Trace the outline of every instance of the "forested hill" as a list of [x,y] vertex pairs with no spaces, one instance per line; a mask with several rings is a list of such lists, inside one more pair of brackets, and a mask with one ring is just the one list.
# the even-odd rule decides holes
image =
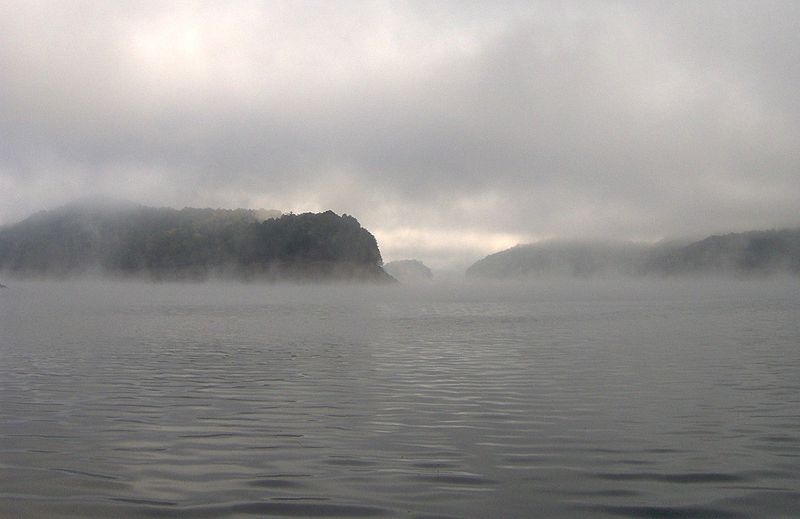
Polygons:
[[428,267],[418,260],[399,260],[386,263],[383,267],[385,271],[398,281],[405,283],[413,283],[425,281],[429,281],[433,279],[433,273]]
[[710,236],[702,240],[680,247],[665,247],[655,250],[649,257],[645,267],[646,271],[666,274],[721,273],[728,273],[740,275],[761,275],[779,273],[789,273],[800,275],[800,229],[757,231]]
[[548,242],[518,246],[490,255],[472,265],[467,271],[467,276],[489,278],[511,278],[559,275],[583,277],[630,275],[637,276],[710,275],[759,276],[782,273],[800,275],[800,229],[756,231],[713,236],[688,244],[665,243],[652,245],[624,243],[582,242]]
[[280,215],[278,211],[154,208],[136,205],[89,204],[68,206],[38,213],[17,224],[0,229],[0,271],[15,277],[43,276],[66,277],[95,274],[156,279],[204,279],[211,276],[275,280],[356,280],[381,281],[393,279],[381,269],[382,260],[375,238],[351,216],[330,212]]

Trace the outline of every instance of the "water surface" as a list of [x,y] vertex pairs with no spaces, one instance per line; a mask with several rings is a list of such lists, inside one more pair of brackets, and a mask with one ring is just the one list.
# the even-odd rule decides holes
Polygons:
[[524,286],[294,287],[213,283],[202,285],[79,282],[59,283],[16,283],[0,292],[0,517],[381,517],[795,517],[800,507],[800,289],[797,280],[752,281],[538,283]]

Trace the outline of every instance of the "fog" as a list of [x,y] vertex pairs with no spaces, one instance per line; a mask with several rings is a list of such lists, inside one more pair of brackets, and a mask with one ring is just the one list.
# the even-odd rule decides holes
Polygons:
[[[602,311],[603,305],[638,301],[663,305],[680,302],[721,301],[727,298],[731,305],[744,304],[751,298],[766,298],[776,301],[796,301],[800,280],[795,276],[774,276],[766,278],[745,278],[705,276],[700,278],[608,277],[580,278],[556,275],[512,280],[456,278],[438,279],[425,283],[386,284],[364,283],[257,283],[212,279],[202,282],[157,283],[142,280],[93,277],[60,280],[46,279],[15,280],[0,292],[7,309],[12,309],[26,322],[45,317],[56,308],[63,318],[61,325],[77,330],[85,325],[71,319],[78,313],[96,312],[96,319],[102,320],[107,308],[123,305],[133,313],[143,312],[162,318],[166,327],[171,319],[182,317],[173,312],[213,314],[216,308],[224,308],[235,314],[238,308],[249,317],[268,310],[271,305],[292,307],[295,314],[286,313],[285,318],[300,319],[304,308],[341,308],[361,320],[387,317],[386,313],[405,308],[432,318],[438,313],[437,305],[463,306],[464,313],[481,307],[480,312],[491,312],[491,304],[503,304],[494,317],[500,318],[510,311],[508,305],[520,304],[516,311],[523,312],[532,304],[565,303],[564,316],[570,316],[579,309],[575,304]],[[26,306],[28,301],[43,298],[53,308]],[[314,323],[324,337],[324,321]],[[16,317],[8,313],[5,318],[9,323]],[[103,326],[113,329],[113,322]],[[208,323],[211,328],[222,323]],[[235,322],[227,326],[235,329]]]
[[800,5],[790,1],[673,4],[632,2],[362,2],[357,8],[345,3],[240,1],[216,3],[85,2],[0,2],[0,192],[0,226],[85,195],[111,195],[150,205],[180,207],[265,208],[286,212],[325,211],[352,214],[376,236],[385,260],[416,258],[435,269],[462,270],[485,255],[522,243],[554,238],[656,241],[674,235],[696,238],[715,233],[797,226],[800,115],[795,98],[800,86]]
[[0,516],[102,518],[260,516],[333,517],[592,517],[792,517],[800,507],[798,454],[800,344],[800,2],[790,0],[671,2],[620,0],[524,1],[122,0],[0,1],[0,282]]

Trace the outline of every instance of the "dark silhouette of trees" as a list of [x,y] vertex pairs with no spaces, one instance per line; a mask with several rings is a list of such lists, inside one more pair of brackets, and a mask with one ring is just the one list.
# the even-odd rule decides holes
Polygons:
[[375,238],[350,215],[339,216],[332,212],[277,215],[273,218],[261,219],[262,213],[243,209],[231,210],[186,208],[181,210],[128,206],[124,208],[69,206],[53,211],[39,213],[18,224],[0,230],[0,269],[18,275],[74,276],[97,271],[125,276],[144,276],[155,279],[203,279],[211,275],[273,279],[324,279],[337,278],[390,279],[381,268],[381,257]]

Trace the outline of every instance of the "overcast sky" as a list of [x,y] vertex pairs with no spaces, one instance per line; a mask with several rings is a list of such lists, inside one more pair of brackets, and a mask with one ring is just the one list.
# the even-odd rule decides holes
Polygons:
[[385,260],[417,258],[434,267],[461,266],[514,244],[554,237],[582,237],[647,240],[800,224],[800,2],[405,2],[270,2],[0,1],[0,225],[84,196],[111,196],[151,205],[270,208],[296,212],[328,210],[354,215],[376,235]]

